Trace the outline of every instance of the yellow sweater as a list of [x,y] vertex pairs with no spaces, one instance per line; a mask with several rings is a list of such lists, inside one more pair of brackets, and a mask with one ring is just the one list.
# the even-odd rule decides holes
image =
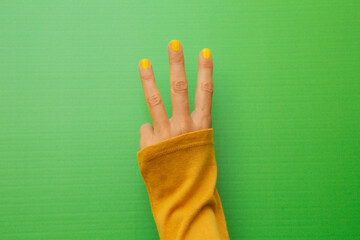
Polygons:
[[197,239],[195,240],[229,239],[226,223],[219,195],[216,188],[217,170],[215,158],[213,134],[213,128],[188,133],[167,139],[161,142],[148,146],[137,152],[137,156],[141,174],[143,178],[148,192],[151,208],[158,231],[161,240],[168,240]]

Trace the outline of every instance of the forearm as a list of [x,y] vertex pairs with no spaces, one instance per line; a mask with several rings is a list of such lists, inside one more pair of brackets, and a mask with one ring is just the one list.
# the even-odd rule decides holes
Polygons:
[[137,156],[139,161],[140,170],[148,191],[152,211],[159,233],[161,239],[229,239],[220,198],[216,189],[217,169],[215,158],[213,135],[213,129],[210,128],[180,135],[152,145],[138,152]]

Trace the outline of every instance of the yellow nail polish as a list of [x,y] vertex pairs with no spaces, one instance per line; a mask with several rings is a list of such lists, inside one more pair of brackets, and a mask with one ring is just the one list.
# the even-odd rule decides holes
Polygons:
[[180,49],[180,41],[178,40],[174,40],[170,42],[171,46],[171,49],[174,51],[179,51]]
[[142,59],[140,62],[142,69],[147,69],[149,66],[149,60],[147,59]]
[[209,59],[211,57],[211,53],[210,49],[206,48],[205,47],[202,51],[202,54],[205,59]]

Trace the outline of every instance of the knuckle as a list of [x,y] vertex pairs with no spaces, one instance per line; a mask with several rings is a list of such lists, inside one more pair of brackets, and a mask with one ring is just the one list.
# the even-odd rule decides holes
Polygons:
[[155,134],[163,138],[164,139],[170,138],[171,135],[170,128],[166,127],[159,127],[161,128],[156,128],[155,130]]
[[203,117],[202,117],[198,123],[199,125],[202,129],[206,128],[210,128],[212,125],[212,119],[211,115],[207,115]]
[[150,123],[144,123],[146,124],[142,124],[139,131],[139,135],[141,135],[145,129],[149,127]]
[[184,58],[182,53],[174,53],[170,55],[169,60],[171,61],[169,61],[170,63],[179,64],[184,64]]
[[141,78],[142,78],[143,81],[149,81],[154,79],[153,75],[149,73],[145,74],[143,74]]
[[144,123],[146,124],[142,124],[140,128],[140,130],[142,130],[148,127],[150,123]]
[[203,82],[201,86],[202,90],[212,94],[214,90],[213,87],[213,83],[209,82]]
[[177,93],[187,92],[188,90],[188,86],[187,82],[182,80],[183,81],[178,81],[174,82],[173,87],[173,91]]
[[178,122],[177,123],[177,130],[179,135],[182,134],[189,132],[190,132],[191,128],[191,125],[187,119],[183,119]]
[[159,94],[155,94],[153,95],[152,95],[148,97],[147,96],[146,102],[150,105],[148,106],[152,106],[153,107],[162,103],[162,99],[160,95]]
[[186,124],[181,125],[179,126],[180,134],[182,134],[190,132],[190,129],[188,125]]
[[200,61],[199,66],[202,68],[208,69],[212,69],[213,67],[213,62],[211,61]]

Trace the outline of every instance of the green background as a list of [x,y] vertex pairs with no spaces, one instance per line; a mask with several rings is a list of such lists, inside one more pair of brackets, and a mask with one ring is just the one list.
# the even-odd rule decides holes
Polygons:
[[189,87],[191,110],[193,106],[197,72],[197,57],[203,47],[211,48],[214,61],[214,77],[213,122],[216,158],[218,165],[218,188],[222,201],[231,239],[360,239],[360,16],[360,4],[358,0],[284,1],[148,1],[10,1],[0,0],[0,239],[157,239],[158,235],[151,211],[146,189],[139,171],[136,154],[139,149],[139,129],[142,123],[151,121],[144,99],[137,66],[140,59],[148,58],[152,61],[159,89],[162,94],[169,118],[171,114],[167,44],[171,39],[179,39],[183,44]]

